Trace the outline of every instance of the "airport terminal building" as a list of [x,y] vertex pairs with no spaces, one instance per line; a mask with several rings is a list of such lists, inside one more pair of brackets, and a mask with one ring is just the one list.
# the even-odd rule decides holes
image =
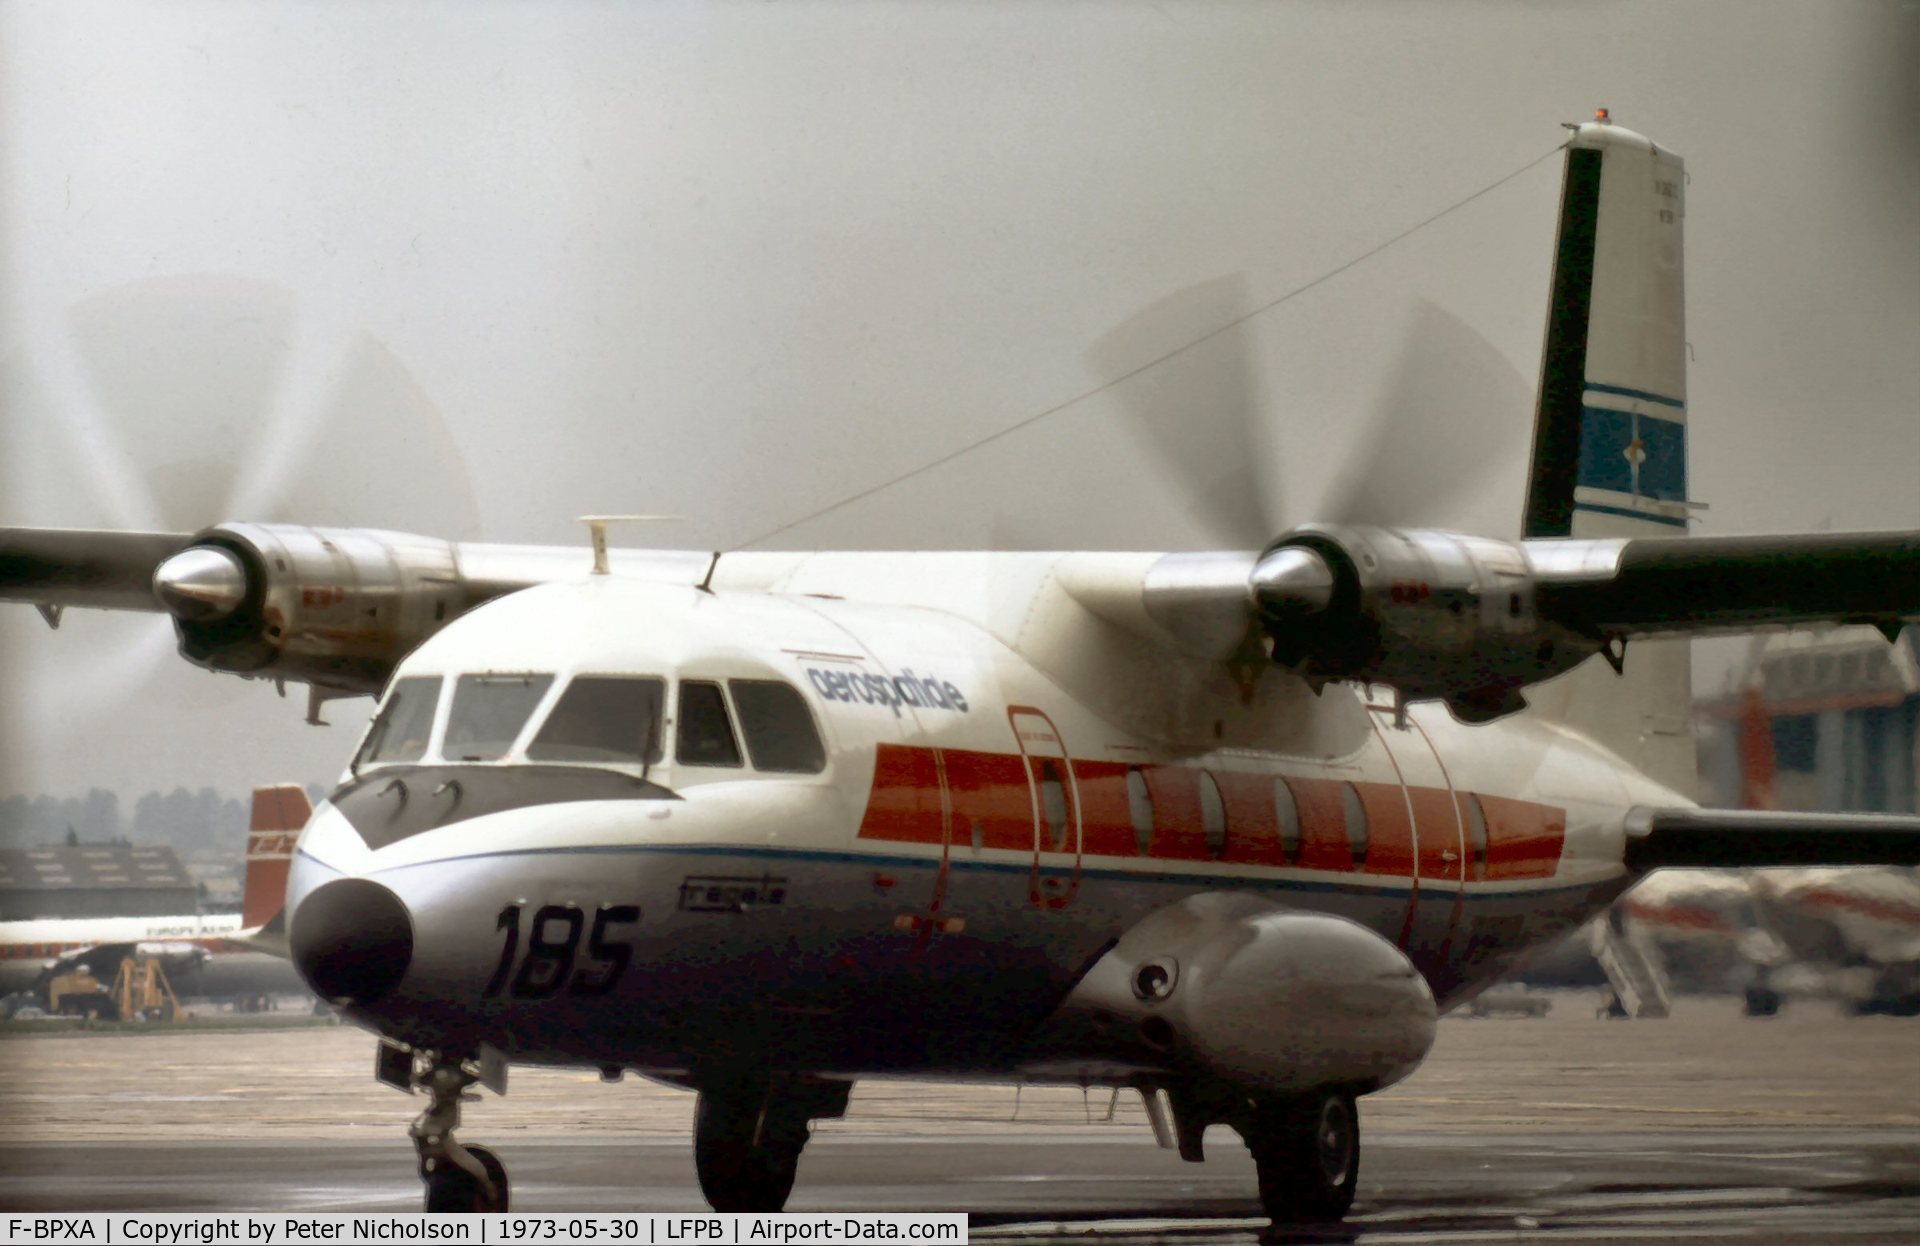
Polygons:
[[[1724,694],[1698,703],[1700,800],[1712,804],[1824,811],[1920,813],[1920,628],[1908,627],[1892,645],[1871,626],[1781,633],[1755,639],[1749,660]],[[1756,778],[1767,791],[1754,792]]]

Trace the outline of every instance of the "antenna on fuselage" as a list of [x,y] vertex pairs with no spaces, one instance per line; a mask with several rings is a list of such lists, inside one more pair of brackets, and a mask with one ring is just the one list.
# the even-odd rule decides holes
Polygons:
[[610,575],[606,530],[608,524],[618,522],[653,522],[678,521],[684,517],[676,515],[629,514],[625,515],[594,515],[580,516],[578,521],[586,524],[589,529],[593,558],[592,575]]

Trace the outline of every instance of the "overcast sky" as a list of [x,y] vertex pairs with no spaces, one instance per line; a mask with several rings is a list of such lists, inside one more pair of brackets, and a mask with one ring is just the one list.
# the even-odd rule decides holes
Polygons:
[[[1161,410],[1242,376],[1279,523],[1314,518],[1356,437],[1387,407],[1411,428],[1401,458],[1449,464],[1434,493],[1459,526],[1498,535],[1515,531],[1557,193],[1559,126],[1599,106],[1687,157],[1693,490],[1710,533],[1920,526],[1920,13],[1914,4],[1047,4],[0,4],[0,524],[189,528],[224,518],[286,518],[518,541],[583,541],[572,517],[595,510],[677,512],[688,521],[648,536],[671,546],[731,546],[1072,398],[1240,308],[1264,305],[1522,168],[1519,176],[1370,260],[1253,319],[1238,337],[1146,378]],[[20,608],[0,617],[0,794],[329,780],[340,770],[367,703],[336,705],[333,729],[302,727],[298,702],[179,663],[161,620],[73,614],[57,634]],[[780,538],[779,546],[1201,547],[1220,541],[1190,480],[1236,480],[1234,433],[1195,415],[1191,434],[1155,440],[1123,418],[1142,391],[1119,388]]]

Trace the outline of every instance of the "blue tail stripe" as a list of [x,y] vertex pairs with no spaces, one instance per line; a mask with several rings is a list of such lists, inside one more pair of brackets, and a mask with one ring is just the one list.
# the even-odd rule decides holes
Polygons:
[[1589,381],[1584,385],[1585,391],[1618,395],[1643,400],[1684,410],[1686,405],[1684,401],[1652,392]]
[[1621,506],[1614,506],[1582,501],[1576,501],[1574,509],[1578,512],[1590,512],[1621,516],[1682,529],[1689,527],[1686,517],[1672,516],[1649,510],[1639,510]]
[[[1686,476],[1685,425],[1674,421],[1649,416],[1643,417],[1599,407],[1583,406],[1578,477],[1578,485],[1664,501],[1686,501]],[[1634,467],[1626,454],[1637,433],[1643,453],[1636,486]]]

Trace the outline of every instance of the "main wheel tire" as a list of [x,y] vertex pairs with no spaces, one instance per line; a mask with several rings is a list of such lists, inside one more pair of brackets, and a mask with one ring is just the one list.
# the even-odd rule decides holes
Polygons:
[[482,1165],[495,1189],[490,1198],[485,1187],[468,1171],[456,1164],[446,1161],[429,1161],[431,1167],[423,1173],[426,1189],[424,1209],[428,1212],[481,1214],[507,1211],[510,1205],[510,1189],[504,1165],[488,1147],[474,1145],[465,1148]]
[[757,1146],[752,1138],[759,1121],[762,1096],[719,1094],[702,1090],[696,1109],[694,1158],[701,1191],[716,1213],[776,1213],[783,1209],[796,1178],[798,1158],[807,1136],[804,1122],[795,1130],[776,1132],[768,1121]]
[[1255,1160],[1263,1209],[1277,1223],[1337,1220],[1346,1215],[1354,1199],[1360,1156],[1360,1129],[1355,1097],[1341,1089],[1327,1089],[1258,1103],[1254,1106],[1247,1144]]

